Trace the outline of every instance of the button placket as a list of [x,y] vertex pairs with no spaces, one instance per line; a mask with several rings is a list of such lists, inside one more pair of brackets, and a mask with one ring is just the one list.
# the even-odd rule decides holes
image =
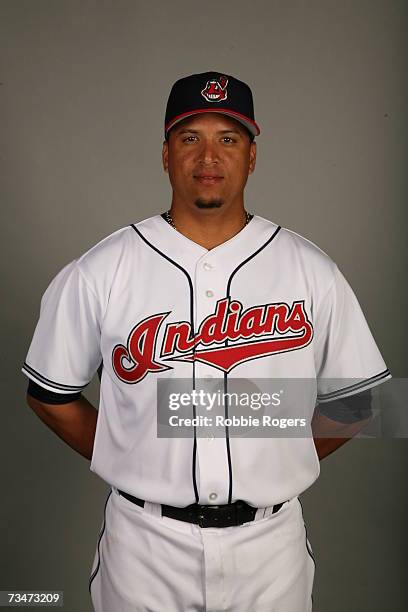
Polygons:
[[216,492],[217,497],[227,499],[228,495],[229,477],[228,463],[226,458],[225,445],[225,439],[221,438],[215,438],[210,444],[207,438],[197,437],[197,455],[200,468],[200,503],[206,504],[211,499],[210,495]]
[[[197,460],[200,467],[200,503],[207,504],[228,498],[229,476],[228,460],[225,449],[225,439],[213,436],[210,432],[201,431],[201,436],[197,434]],[[207,259],[203,259],[196,265],[194,288],[196,298],[197,334],[202,321],[208,317],[214,314],[217,300],[225,297],[225,289],[227,281],[224,274],[220,274],[217,266]],[[208,383],[223,378],[218,371],[207,365],[198,361],[195,365],[195,374],[196,380],[202,378],[204,389],[212,390],[212,386]],[[212,417],[214,411],[207,411],[206,416]],[[211,498],[210,495],[217,495]]]

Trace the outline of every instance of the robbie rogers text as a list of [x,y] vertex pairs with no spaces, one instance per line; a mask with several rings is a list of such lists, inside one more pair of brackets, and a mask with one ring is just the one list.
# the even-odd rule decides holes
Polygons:
[[175,427],[209,427],[213,426],[224,427],[274,427],[282,429],[289,427],[306,427],[306,419],[302,418],[274,418],[265,414],[261,419],[256,417],[248,416],[234,416],[226,418],[220,414],[214,417],[204,416],[201,415],[194,418],[189,418],[179,417],[173,414],[169,419],[170,426]]

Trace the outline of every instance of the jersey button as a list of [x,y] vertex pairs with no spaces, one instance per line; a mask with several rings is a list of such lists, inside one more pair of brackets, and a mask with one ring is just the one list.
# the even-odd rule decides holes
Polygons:
[[206,261],[203,265],[203,268],[208,271],[212,269],[213,267],[213,265],[207,262]]
[[205,293],[207,297],[213,297],[214,295],[213,291],[209,290],[208,289]]
[[212,501],[217,499],[218,495],[215,493],[210,493],[209,497],[210,501],[211,499]]

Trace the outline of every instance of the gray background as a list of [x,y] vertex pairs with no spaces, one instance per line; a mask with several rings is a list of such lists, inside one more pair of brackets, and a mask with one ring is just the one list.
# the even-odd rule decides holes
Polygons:
[[[108,486],[88,470],[89,464],[49,431],[25,404],[26,379],[20,371],[38,315],[41,296],[53,276],[65,265],[115,229],[167,209],[170,199],[168,177],[161,170],[162,125],[167,94],[174,80],[186,74],[213,69],[233,74],[249,83],[254,90],[256,117],[262,131],[258,141],[258,164],[246,191],[247,208],[313,240],[336,261],[356,292],[386,362],[395,376],[406,376],[405,313],[407,309],[406,271],[406,73],[407,2],[400,1],[296,1],[172,2],[3,0],[0,4],[1,158],[3,327],[2,413],[1,589],[64,589],[67,612],[90,610],[87,585]],[[406,610],[407,533],[406,440],[354,440],[323,461],[321,477],[302,497],[309,534],[317,559],[314,612]],[[96,404],[98,385],[95,380],[85,395]]]

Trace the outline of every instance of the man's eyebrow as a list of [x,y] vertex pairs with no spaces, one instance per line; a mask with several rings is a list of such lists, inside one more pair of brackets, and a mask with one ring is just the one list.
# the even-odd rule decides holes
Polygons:
[[221,130],[220,129],[219,133],[234,133],[240,135],[242,135],[242,132],[239,130],[232,128],[231,129]]
[[180,134],[187,133],[198,133],[198,131],[196,130],[185,128],[177,130],[176,129],[176,133]]
[[[239,130],[232,128],[230,129],[219,130],[217,133],[222,134],[232,133],[240,135],[242,135],[242,134]],[[190,133],[197,134],[201,131],[197,130],[185,128],[178,130],[175,132],[178,134]]]

